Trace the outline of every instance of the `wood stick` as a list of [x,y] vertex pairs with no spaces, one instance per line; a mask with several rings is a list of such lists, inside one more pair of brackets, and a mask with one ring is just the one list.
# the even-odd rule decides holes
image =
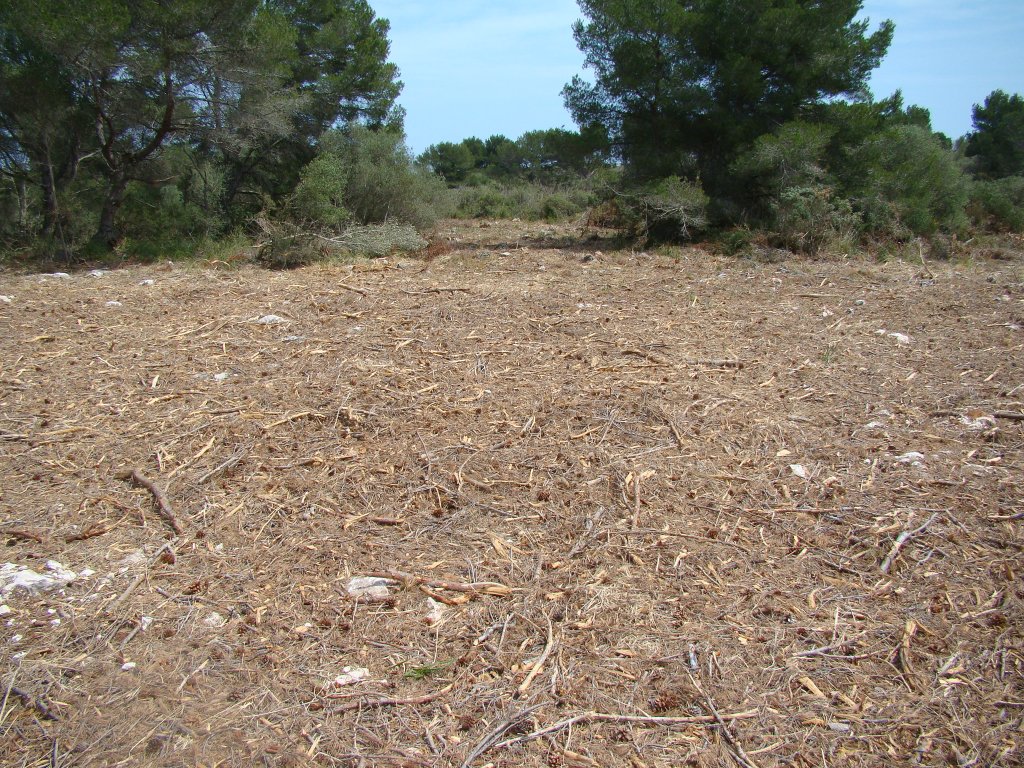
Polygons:
[[742,369],[746,364],[742,361],[731,359],[701,359],[689,359],[684,362],[688,365],[697,365],[713,367],[718,367]]
[[378,708],[392,706],[416,705],[428,703],[450,691],[454,687],[453,683],[439,690],[423,696],[410,698],[388,698],[384,697],[366,700],[359,700],[344,704],[332,710],[334,714],[362,708]]
[[408,295],[420,295],[433,293],[456,292],[471,292],[471,288],[459,287],[434,287],[418,291],[409,291],[403,290],[402,292]]
[[0,534],[17,539],[34,541],[38,543],[42,543],[44,538],[34,533],[28,531],[16,529],[0,529]]
[[518,693],[521,695],[527,691],[535,678],[540,672],[544,664],[551,652],[554,646],[552,625],[550,619],[548,619],[548,624],[547,641],[544,649],[540,657],[532,666],[530,672],[518,688]]
[[721,729],[723,737],[732,749],[737,762],[744,768],[759,768],[758,764],[751,759],[738,741],[732,734],[727,725],[715,706],[713,701],[693,675],[687,672],[689,678],[696,689],[704,699],[705,705],[711,713]]
[[917,528],[912,530],[906,530],[900,533],[889,552],[881,564],[880,569],[883,574],[888,574],[891,567],[902,549],[907,542],[914,537],[925,531],[934,521],[938,517],[938,513],[934,513],[926,522]]
[[152,494],[158,505],[158,511],[161,516],[178,536],[182,535],[183,530],[169,502],[163,492],[157,487],[155,483],[138,469],[117,473],[117,478],[124,480],[129,480],[134,484],[144,488]]
[[345,283],[336,283],[336,285],[341,288],[358,294],[364,296],[365,296],[369,293],[365,290]]
[[[591,712],[587,712],[555,723],[525,735],[516,737],[497,744],[498,749],[520,743],[535,740],[554,733],[576,724],[586,724],[600,722],[632,723],[663,726],[716,724],[720,721],[711,715],[675,717],[659,716],[636,716]],[[756,709],[743,712],[721,715],[721,720],[738,720],[758,717],[760,713]]]
[[[993,418],[1016,421],[1024,421],[1024,413],[1005,411],[996,411],[990,414]],[[939,410],[929,413],[933,417],[943,417],[958,416],[963,415],[959,412],[950,410]]]
[[465,583],[442,580],[430,579],[406,572],[395,570],[385,570],[368,573],[367,575],[380,578],[387,578],[402,582],[407,585],[423,585],[434,588],[473,594],[486,594],[502,596],[510,594],[512,590],[507,586],[494,582],[487,582]]
[[544,704],[535,704],[516,713],[502,721],[480,740],[462,763],[460,768],[469,768],[475,760],[489,750],[499,738],[511,728],[523,720]]

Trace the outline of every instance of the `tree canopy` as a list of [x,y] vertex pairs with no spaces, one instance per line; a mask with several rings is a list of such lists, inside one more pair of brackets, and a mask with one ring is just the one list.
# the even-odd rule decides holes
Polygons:
[[729,169],[739,150],[814,106],[839,97],[855,97],[865,92],[868,76],[885,55],[894,31],[888,20],[869,34],[869,21],[855,19],[862,6],[861,0],[655,0],[579,0],[587,20],[576,23],[574,35],[593,74],[593,83],[578,76],[563,90],[567,105],[579,125],[604,124],[619,154],[637,179],[699,174],[706,189],[714,195],[728,191]]
[[983,105],[975,105],[973,111],[973,132],[968,136],[966,144],[966,156],[976,158],[979,172],[983,177],[995,179],[1024,174],[1024,99],[1018,94],[1011,95],[997,89],[986,98]]
[[402,121],[394,102],[400,90],[397,68],[388,61],[388,22],[376,17],[366,0],[92,0],[87,4],[64,0],[10,0],[0,8],[0,167],[6,175],[32,181],[39,187],[43,211],[40,233],[51,236],[67,217],[68,195],[83,163],[103,185],[96,203],[95,241],[110,248],[121,236],[117,217],[131,184],[156,184],[169,170],[169,147],[190,147],[190,165],[215,164],[222,180],[221,203],[232,208],[241,198],[283,197],[297,184],[300,169],[313,157],[318,137],[333,127],[354,121],[377,127]]

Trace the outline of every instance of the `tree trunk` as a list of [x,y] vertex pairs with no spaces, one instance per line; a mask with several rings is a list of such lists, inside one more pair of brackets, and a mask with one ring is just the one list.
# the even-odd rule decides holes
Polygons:
[[56,180],[52,164],[47,157],[40,165],[40,185],[42,194],[43,210],[43,219],[40,234],[44,239],[52,237],[56,231],[60,215]]
[[116,217],[124,201],[128,180],[124,171],[116,171],[111,174],[107,193],[100,216],[99,227],[92,240],[111,251],[121,239],[120,232],[116,224]]
[[26,232],[28,225],[28,202],[27,183],[25,177],[20,175],[16,178],[15,182],[19,205],[18,206],[18,227],[21,232]]

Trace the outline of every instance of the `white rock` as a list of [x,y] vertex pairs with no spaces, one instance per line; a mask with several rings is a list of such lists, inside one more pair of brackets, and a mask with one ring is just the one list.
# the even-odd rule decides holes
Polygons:
[[911,344],[912,340],[908,335],[896,332],[891,332],[884,329],[880,329],[875,332],[876,335],[888,337],[896,341],[898,345],[902,346]]
[[805,467],[799,464],[791,464],[790,469],[794,475],[802,479],[807,479],[808,473]]
[[391,579],[376,577],[354,577],[348,583],[346,590],[351,597],[364,597],[374,599],[383,599],[389,597],[390,594],[389,587],[398,583]]
[[56,272],[52,273],[43,274],[41,278],[49,278],[65,280],[71,278],[71,274],[64,272]]
[[106,307],[114,308],[123,306],[122,303],[116,300],[110,300],[105,303]]
[[255,321],[259,324],[268,325],[289,322],[284,318],[273,314],[269,314],[260,317]]
[[895,460],[900,463],[918,465],[926,458],[924,454],[916,451],[910,451],[898,456]]
[[341,687],[350,685],[361,682],[368,679],[370,674],[368,668],[345,666],[342,670],[342,674],[338,675],[330,684],[335,687]]
[[216,628],[223,627],[227,622],[227,618],[215,611],[209,614],[203,621],[203,624],[209,627]]
[[0,303],[10,304],[13,302],[14,296],[12,295],[0,295]]
[[4,604],[0,604],[0,616],[8,615],[13,611],[8,605]]
[[88,272],[88,276],[96,278],[101,278],[105,276],[108,272],[108,270],[99,269],[95,269]]
[[221,373],[214,374],[212,378],[215,382],[221,383],[229,379],[232,374],[228,372],[219,372]]
[[960,422],[969,429],[979,431],[991,429],[996,426],[996,421],[994,417],[986,414],[978,415],[968,415],[961,416]]
[[47,572],[41,574],[24,566],[11,563],[6,563],[0,566],[0,594],[5,597],[19,591],[29,594],[38,594],[42,592],[51,591],[65,586],[77,578],[77,574],[67,569],[57,561],[48,561],[45,568]]
[[140,630],[144,631],[148,630],[152,625],[154,621],[153,617],[143,615],[140,619]]
[[131,671],[137,668],[137,663],[133,662],[127,662],[121,665],[121,671]]
[[282,341],[286,343],[300,343],[305,341],[306,337],[301,335],[290,335],[282,338]]
[[155,280],[153,279],[144,279],[139,282],[140,287],[141,286],[150,286],[155,285]]
[[443,620],[444,605],[432,598],[428,597],[428,601],[429,611],[424,618],[425,623],[429,626],[436,626]]

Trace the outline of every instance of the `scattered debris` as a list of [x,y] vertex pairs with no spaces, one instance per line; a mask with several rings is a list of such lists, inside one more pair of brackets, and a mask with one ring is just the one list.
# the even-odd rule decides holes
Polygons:
[[219,628],[227,624],[228,619],[218,612],[214,611],[206,616],[203,620],[203,624],[208,627]]
[[354,577],[347,583],[346,590],[349,596],[355,598],[367,598],[376,600],[387,599],[390,595],[390,587],[395,586],[399,583],[391,578],[375,577]]
[[899,463],[912,465],[912,466],[920,467],[926,458],[924,454],[916,451],[910,451],[896,457],[895,461]]
[[888,331],[885,329],[878,329],[875,333],[880,336],[885,336],[894,340],[901,346],[912,344],[912,339],[908,335],[901,333]]
[[368,680],[370,676],[369,669],[361,667],[344,666],[340,674],[331,681],[331,686],[337,688],[343,687],[359,683]]
[[18,593],[33,595],[55,590],[64,587],[78,578],[78,574],[68,569],[58,561],[51,560],[46,562],[44,573],[39,573],[23,565],[8,562],[0,566],[0,595],[6,598]]
[[280,324],[290,322],[279,315],[269,314],[258,317],[255,322],[262,325]]

